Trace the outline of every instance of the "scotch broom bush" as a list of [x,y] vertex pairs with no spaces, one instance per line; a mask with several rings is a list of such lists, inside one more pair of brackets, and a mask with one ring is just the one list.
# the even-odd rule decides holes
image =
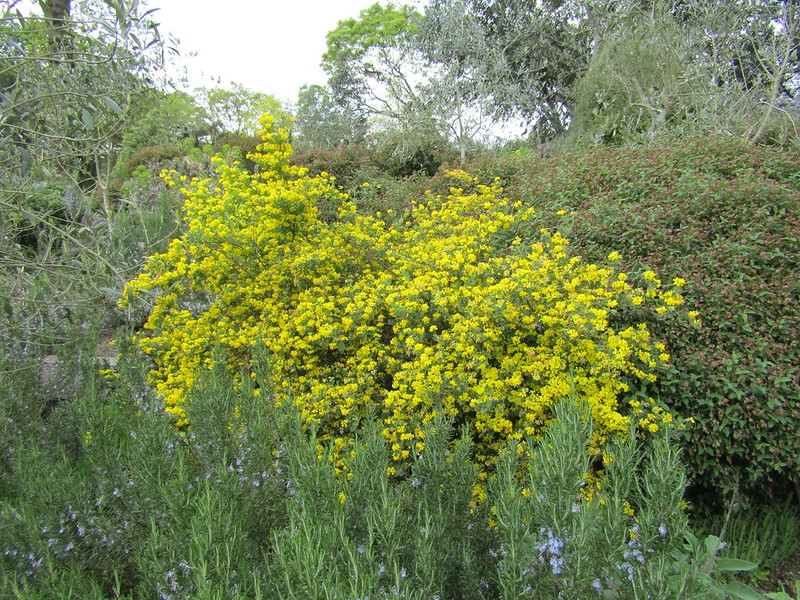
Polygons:
[[[393,457],[389,472],[400,474],[425,447],[425,427],[438,415],[472,426],[477,461],[489,466],[504,440],[540,437],[553,417],[552,408],[558,400],[571,394],[590,403],[593,422],[592,443],[596,449],[611,436],[627,433],[631,417],[620,403],[632,380],[653,381],[670,357],[644,324],[620,323],[619,314],[626,307],[648,305],[660,316],[684,302],[673,286],[668,289],[649,271],[638,288],[612,266],[617,257],[613,252],[603,264],[588,264],[569,253],[567,240],[558,232],[540,230],[534,243],[522,244],[518,233],[530,227],[535,210],[503,197],[498,182],[486,186],[462,170],[449,173],[453,184],[447,197],[426,194],[401,226],[389,226],[379,217],[361,216],[325,173],[312,177],[302,168],[289,165],[288,131],[273,128],[273,118],[264,116],[263,142],[249,158],[260,167],[256,175],[217,159],[216,178],[185,183],[175,172],[164,175],[170,185],[183,185],[187,231],[163,253],[151,257],[141,274],[127,285],[123,305],[138,298],[152,302],[150,316],[137,342],[154,361],[151,379],[180,428],[189,426],[184,405],[198,369],[215,367],[215,348],[224,348],[225,366],[241,384],[252,377],[254,347],[260,339],[268,351],[277,403],[294,402],[300,407],[303,424],[315,430],[320,441],[333,440],[335,460],[347,457],[352,437],[368,414],[379,420]],[[316,202],[340,201],[339,221],[328,224],[318,219]],[[653,432],[672,416],[660,410],[641,416],[641,424]]]

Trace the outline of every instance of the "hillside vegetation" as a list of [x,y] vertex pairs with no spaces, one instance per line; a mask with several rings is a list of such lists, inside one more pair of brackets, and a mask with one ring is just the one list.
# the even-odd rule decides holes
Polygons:
[[[41,0],[34,9],[12,1],[0,14],[0,594],[10,598],[470,599],[566,598],[790,600],[800,592],[800,159],[797,140],[800,7],[788,2],[655,2],[430,0],[423,10],[376,4],[331,30],[323,59],[328,85],[303,87],[294,106],[240,86],[170,93],[163,62],[171,49],[144,1]],[[515,120],[526,126],[525,137],[500,141],[494,133]]]

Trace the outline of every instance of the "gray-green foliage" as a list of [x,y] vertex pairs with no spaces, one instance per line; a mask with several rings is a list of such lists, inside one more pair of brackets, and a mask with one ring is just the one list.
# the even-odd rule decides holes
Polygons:
[[101,165],[93,162],[108,155],[109,146],[119,143],[132,97],[144,89],[140,76],[153,76],[160,63],[160,40],[157,29],[144,11],[130,6],[131,13],[116,14],[101,5],[83,2],[76,5],[62,35],[70,40],[68,46],[52,46],[47,19],[8,8],[0,16],[0,46],[3,50],[0,60],[0,83],[2,87],[0,127],[0,166],[7,188],[18,189],[41,180],[65,177],[75,185],[84,184]]
[[134,200],[140,194],[147,197],[147,203],[126,205],[107,221],[89,213],[82,219],[54,221],[36,235],[37,248],[29,248],[6,239],[0,265],[0,352],[40,359],[53,352],[59,345],[83,334],[79,326],[97,324],[107,329],[124,319],[133,324],[143,319],[143,315],[132,313],[121,315],[115,309],[118,293],[124,283],[139,270],[146,256],[166,249],[166,244],[178,233],[181,223],[178,198],[174,189],[161,186],[157,178],[145,172],[143,179],[126,187]]
[[366,131],[366,118],[348,103],[342,104],[335,102],[329,88],[317,85],[305,86],[300,90],[295,110],[295,119],[293,146],[298,152],[320,149],[329,150],[337,148],[343,145],[363,142]]
[[18,597],[109,598],[364,598],[475,599],[535,597],[592,598],[682,598],[747,597],[741,584],[721,585],[718,572],[748,566],[740,561],[716,560],[716,538],[699,541],[688,532],[682,501],[685,482],[678,454],[666,431],[645,442],[633,436],[609,447],[602,485],[586,476],[596,459],[589,449],[590,417],[584,407],[569,399],[557,407],[557,421],[543,439],[511,443],[484,484],[472,459],[469,427],[451,440],[452,425],[439,417],[426,427],[426,445],[405,479],[389,474],[391,455],[377,423],[368,423],[344,455],[345,465],[332,463],[329,443],[302,429],[296,406],[272,403],[270,361],[262,349],[254,367],[260,399],[256,400],[249,378],[236,382],[225,372],[223,354],[213,357],[217,367],[200,373],[186,407],[192,430],[178,432],[145,382],[146,361],[125,346],[111,381],[99,376],[91,357],[94,341],[89,337],[62,358],[80,382],[46,413],[37,397],[37,364],[12,357],[2,359],[0,442],[0,568],[7,576],[0,583],[0,594]]
[[690,49],[686,47],[686,32],[675,23],[671,15],[667,14],[657,19],[641,16],[614,35],[605,39],[591,59],[587,73],[576,83],[573,129],[577,135],[604,142],[628,141],[635,136],[654,136],[668,129],[681,126],[698,110],[711,92],[712,82],[700,73],[694,73]]
[[317,439],[303,437],[286,447],[286,464],[290,478],[289,523],[274,534],[274,556],[269,568],[278,584],[278,598],[306,597],[313,598],[392,597],[429,598],[439,594],[445,597],[482,598],[485,590],[479,582],[482,578],[488,590],[488,574],[481,558],[484,553],[485,521],[480,510],[471,515],[470,504],[478,470],[468,461],[471,448],[469,437],[464,434],[451,449],[448,440],[449,425],[439,418],[429,429],[425,452],[417,460],[408,480],[396,481],[386,473],[391,463],[390,453],[374,422],[355,443],[353,459],[348,460],[348,477],[336,477],[326,455],[317,458]]
[[575,87],[573,134],[598,141],[619,142],[648,139],[666,132],[727,131],[756,142],[769,135],[777,139],[794,131],[797,112],[788,101],[797,82],[797,8],[787,3],[766,2],[721,4],[697,1],[674,5],[662,2],[629,11],[615,28],[608,31],[589,60],[587,71]]
[[[498,572],[501,598],[516,598],[526,594],[562,595],[566,598],[588,598],[602,593],[606,597],[672,597],[667,580],[674,565],[668,555],[681,545],[681,536],[688,523],[681,506],[685,480],[677,452],[666,435],[656,438],[645,451],[633,432],[629,439],[611,446],[606,455],[606,477],[600,490],[585,480],[591,463],[588,447],[589,416],[578,407],[561,404],[557,410],[557,422],[539,443],[512,444],[497,466],[497,487],[490,496],[498,499],[496,517],[500,532]],[[590,502],[581,501],[582,490],[586,485],[595,498]],[[522,462],[530,462],[522,480],[518,476]]]
[[426,8],[421,37],[428,59],[459,70],[473,98],[491,98],[499,115],[522,115],[540,140],[566,134],[624,141],[667,131],[705,130],[728,131],[754,141],[770,137],[778,139],[794,133],[797,111],[791,99],[798,82],[798,4],[771,0],[748,2],[675,1],[670,0],[613,2],[597,0],[483,2],[479,0],[431,1]]
[[488,3],[475,0],[462,0],[455,2],[432,0],[427,6],[421,41],[430,59],[459,73],[464,82],[463,91],[465,97],[473,100],[490,99],[495,116],[505,118],[522,116],[540,139],[545,140],[563,134],[567,128],[573,103],[572,87],[584,70],[590,53],[591,31],[586,25],[588,13],[593,23],[598,17],[580,2],[537,2],[522,0],[500,3]]
[[[327,36],[328,49],[323,58],[323,66],[330,77],[328,83],[339,114],[353,115],[365,121],[384,142],[396,134],[406,140],[408,146],[424,146],[436,137],[436,144],[453,143],[460,149],[462,159],[477,147],[476,141],[488,136],[488,115],[492,113],[487,98],[474,93],[475,80],[448,61],[440,61],[424,44],[425,23],[428,19],[409,6],[394,7],[375,5],[361,12],[359,18],[342,21]],[[401,144],[392,148],[392,154],[409,156],[411,152]]]
[[[118,366],[120,377],[112,384],[103,380],[90,365],[84,365],[79,392],[63,399],[48,416],[42,418],[33,405],[13,401],[14,389],[3,388],[3,447],[5,452],[0,493],[2,572],[7,573],[0,595],[16,588],[25,590],[27,596],[62,597],[57,591],[72,585],[79,597],[109,597],[115,587],[123,594],[154,597],[160,593],[179,598],[219,597],[234,594],[237,584],[247,590],[250,567],[262,552],[271,524],[282,509],[282,481],[270,478],[274,435],[267,414],[242,408],[241,419],[248,424],[245,432],[236,421],[233,409],[249,391],[233,392],[229,378],[202,377],[194,398],[205,410],[196,413],[197,431],[185,437],[178,434],[144,381],[145,365],[134,355],[124,355]],[[13,363],[3,362],[3,373],[17,380],[24,371],[9,370]],[[228,429],[228,420],[236,423],[236,430]]]
[[0,297],[4,306],[0,342],[4,352],[13,347],[36,353],[47,353],[46,347],[62,339],[70,325],[81,322],[80,312],[98,314],[97,307],[112,299],[100,288],[120,286],[126,279],[124,261],[115,262],[118,255],[139,251],[138,263],[146,252],[138,243],[151,235],[145,231],[115,238],[113,232],[118,216],[112,189],[114,164],[136,98],[147,93],[162,63],[162,43],[149,12],[140,3],[111,0],[102,3],[73,2],[69,20],[58,25],[58,43],[53,42],[52,22],[36,13],[21,13],[13,3],[4,5],[0,14],[0,197]]
[[760,0],[744,3],[716,3],[697,0],[687,6],[687,19],[694,24],[693,38],[697,61],[718,88],[710,96],[700,120],[710,121],[719,129],[730,131],[754,142],[770,138],[774,141],[784,141],[787,136],[797,136],[798,110],[794,99],[798,90],[800,70],[800,6],[796,3],[777,0]]

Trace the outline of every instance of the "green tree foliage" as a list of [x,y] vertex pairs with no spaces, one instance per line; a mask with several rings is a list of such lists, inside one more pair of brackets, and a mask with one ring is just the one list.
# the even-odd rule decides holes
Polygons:
[[378,115],[391,119],[400,119],[412,114],[418,109],[421,102],[413,80],[413,73],[419,70],[419,56],[411,42],[418,27],[417,23],[421,15],[409,7],[396,8],[390,4],[384,7],[377,3],[361,12],[360,18],[342,21],[327,36],[327,50],[323,57],[323,67],[330,77],[329,83],[337,101],[344,104],[352,102],[360,113],[371,115]]
[[779,134],[789,128],[796,135],[798,116],[797,104],[794,99],[800,87],[800,6],[795,2],[780,0],[761,0],[745,3],[733,3],[730,7],[713,3],[702,4],[698,0],[697,4],[688,6],[697,14],[701,14],[694,38],[698,48],[696,55],[700,61],[708,55],[713,83],[718,87],[708,112],[722,113],[726,118],[720,127],[731,130],[754,142]]
[[515,0],[504,2],[486,2],[478,0],[463,0],[455,2],[432,0],[426,10],[424,45],[431,59],[448,66],[470,83],[461,89],[472,99],[490,98],[498,118],[520,116],[529,122],[540,138],[547,139],[564,133],[568,127],[571,107],[573,103],[572,87],[584,70],[591,50],[590,29],[586,27],[588,9],[575,2],[537,2],[530,0]]
[[652,137],[667,129],[681,126],[692,116],[688,113],[698,110],[713,92],[711,79],[690,71],[691,54],[685,43],[685,31],[677,25],[669,14],[660,19],[645,18],[633,23],[605,41],[592,58],[587,72],[575,85],[575,104],[573,112],[573,131],[579,136],[598,142],[613,142],[628,141],[637,136],[644,135]]
[[184,92],[174,92],[166,95],[160,95],[153,101],[155,105],[127,127],[123,137],[123,143],[119,158],[119,168],[122,175],[127,175],[129,170],[126,164],[137,151],[143,148],[183,143],[195,146],[201,138],[208,136],[211,130],[210,119],[205,109],[196,105],[192,97]]
[[430,94],[425,93],[421,83],[430,76],[425,71],[424,58],[414,42],[422,16],[409,7],[396,8],[390,4],[384,7],[377,3],[361,13],[360,18],[342,21],[327,36],[328,49],[323,58],[323,67],[329,74],[329,84],[339,105],[368,120],[374,142],[380,149],[392,174],[404,176],[420,170],[430,173],[437,169],[439,162],[433,157],[439,147],[447,145],[440,123],[433,114]]
[[209,115],[212,125],[217,132],[221,132],[255,134],[259,129],[258,120],[262,114],[267,113],[277,116],[284,125],[288,124],[289,116],[287,111],[283,109],[279,100],[272,95],[250,90],[235,82],[230,89],[220,88],[201,88],[198,92],[200,102]]
[[782,119],[784,129],[793,129],[796,110],[791,102],[798,75],[798,8],[796,3],[774,0],[717,3],[706,0],[669,0],[610,2],[606,0],[558,1],[509,0],[503,2],[430,0],[420,36],[429,60],[448,65],[470,83],[462,88],[471,98],[490,98],[498,115],[521,115],[540,140],[572,132],[605,139],[643,133],[651,134],[677,126],[731,131],[755,142],[771,134]]
[[312,150],[332,150],[347,144],[363,142],[366,131],[366,119],[364,115],[355,110],[351,104],[342,104],[335,101],[329,88],[317,85],[301,87],[295,111],[296,120],[294,146],[301,152]]
[[629,12],[618,28],[606,35],[591,58],[585,76],[576,84],[573,133],[596,140],[621,142],[650,137],[666,131],[728,131],[751,141],[780,136],[794,130],[798,111],[791,100],[795,91],[798,64],[797,9],[787,2],[732,3],[723,7],[700,0],[675,6],[668,3],[655,3],[647,10],[637,9]]
[[0,85],[3,93],[0,97],[0,172],[5,183],[5,205],[16,202],[18,210],[27,211],[30,204],[29,188],[60,179],[65,186],[86,191],[98,186],[121,142],[123,128],[127,124],[133,99],[145,90],[144,78],[154,77],[161,60],[159,34],[148,12],[140,12],[136,6],[115,5],[118,10],[112,14],[105,5],[82,2],[73,6],[68,25],[59,24],[59,36],[69,37],[69,52],[52,45],[52,19],[9,10],[0,15]]
[[434,156],[453,143],[458,147],[463,158],[476,146],[475,140],[482,137],[487,111],[484,99],[475,100],[474,95],[465,93],[465,84],[459,72],[430,59],[422,43],[424,16],[409,7],[383,6],[376,4],[361,13],[360,18],[340,22],[337,28],[328,34],[328,49],[323,58],[323,66],[330,76],[329,83],[334,99],[343,111],[366,117],[382,153],[390,157],[393,162],[403,163],[399,171],[415,172],[413,165],[437,163]]
[[[164,45],[150,11],[135,1],[109,0],[102,2],[42,2],[43,13],[32,8],[23,13],[21,2],[3,3],[0,12],[0,294],[4,305],[3,347],[12,334],[29,341],[36,336],[55,338],[66,330],[43,332],[43,325],[70,321],[77,305],[86,300],[94,306],[106,295],[98,288],[125,279],[101,243],[116,225],[110,183],[125,129],[141,96],[146,96],[160,74]],[[125,245],[118,239],[115,246],[121,248]]]

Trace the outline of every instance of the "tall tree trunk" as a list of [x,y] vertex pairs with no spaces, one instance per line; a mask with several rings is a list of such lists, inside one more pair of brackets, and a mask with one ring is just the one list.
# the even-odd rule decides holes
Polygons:
[[71,4],[72,0],[38,0],[44,15],[48,30],[48,34],[50,39],[50,49],[56,63],[61,58],[68,58],[71,52],[70,26],[69,23],[71,15]]

